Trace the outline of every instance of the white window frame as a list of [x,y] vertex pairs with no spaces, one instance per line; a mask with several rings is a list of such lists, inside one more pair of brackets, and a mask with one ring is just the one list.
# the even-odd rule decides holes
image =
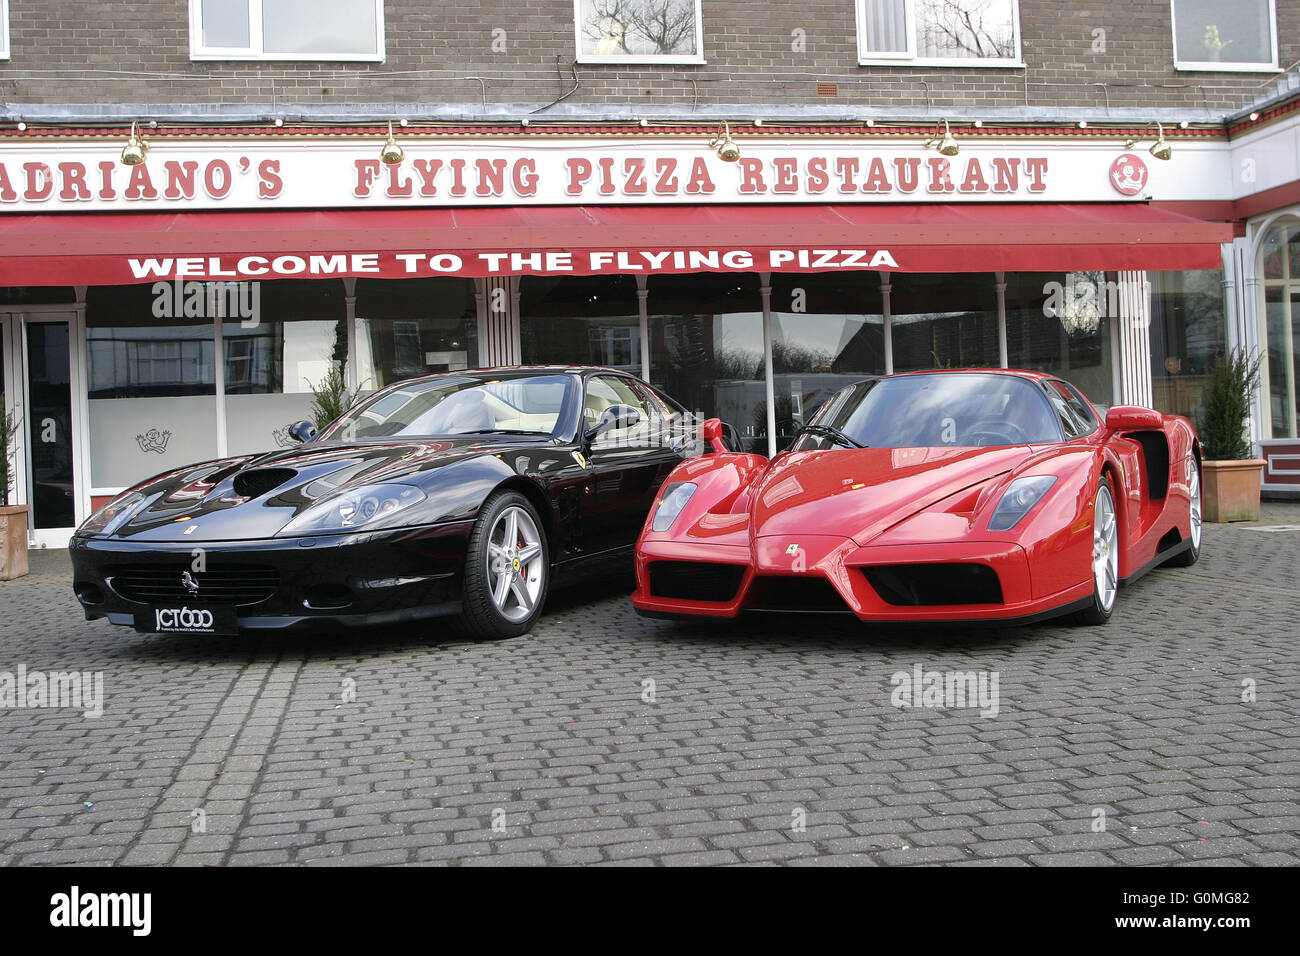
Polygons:
[[906,51],[887,52],[871,51],[863,49],[863,40],[866,35],[865,6],[863,0],[855,0],[855,17],[858,42],[858,64],[864,66],[912,66],[978,68],[1024,68],[1019,10],[1019,0],[1012,0],[1013,26],[1016,55],[1012,58],[946,58],[918,57],[916,50],[916,21],[915,0],[904,0],[908,47]]
[[695,54],[649,54],[633,55],[603,54],[588,54],[583,52],[582,13],[582,0],[574,0],[574,31],[576,58],[579,63],[592,64],[656,64],[675,65],[679,64],[700,65],[707,63],[704,56],[702,5],[701,0],[694,0],[695,8]]
[[1179,60],[1178,55],[1176,15],[1176,0],[1170,0],[1171,28],[1171,42],[1175,69],[1181,71],[1220,72],[1279,72],[1278,59],[1278,40],[1276,10],[1276,0],[1268,0],[1271,48],[1272,58],[1270,63],[1235,63],[1228,61],[1197,61]]
[[376,53],[319,53],[301,54],[269,53],[263,52],[262,19],[263,0],[246,0],[249,8],[249,47],[243,48],[206,47],[203,43],[201,0],[189,0],[190,24],[190,56],[192,61],[244,61],[385,62],[385,39],[384,0],[374,0],[376,19]]
[[0,60],[9,60],[11,55],[10,40],[10,33],[8,0],[0,0]]

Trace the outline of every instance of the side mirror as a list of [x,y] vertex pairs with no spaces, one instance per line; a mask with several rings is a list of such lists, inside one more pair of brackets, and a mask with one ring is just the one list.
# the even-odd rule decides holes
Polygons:
[[1107,429],[1113,432],[1132,431],[1159,430],[1163,423],[1163,416],[1159,411],[1141,406],[1129,405],[1117,405],[1111,407],[1107,413],[1105,423]]
[[724,453],[730,450],[725,432],[732,427],[725,424],[718,418],[712,418],[704,421],[701,425],[700,430],[701,438],[706,442],[713,453]]
[[318,431],[316,425],[312,422],[307,420],[303,420],[295,423],[288,428],[288,435],[292,438],[301,443],[305,443],[311,441],[316,435]]
[[607,407],[595,427],[586,432],[584,437],[587,442],[591,442],[600,434],[610,429],[631,427],[639,423],[641,419],[640,412],[631,406],[615,404]]

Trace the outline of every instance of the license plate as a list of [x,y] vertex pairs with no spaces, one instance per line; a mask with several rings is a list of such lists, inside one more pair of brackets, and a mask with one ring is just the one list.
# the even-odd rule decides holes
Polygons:
[[238,633],[238,617],[234,607],[198,607],[187,604],[166,607],[154,607],[144,611],[136,612],[134,619],[135,630],[146,633],[215,635],[232,635]]

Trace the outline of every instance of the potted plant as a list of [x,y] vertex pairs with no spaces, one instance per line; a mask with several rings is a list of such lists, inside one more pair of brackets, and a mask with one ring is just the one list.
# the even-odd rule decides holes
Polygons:
[[12,487],[12,458],[18,425],[10,414],[2,414],[0,418],[0,580],[9,580],[28,573],[28,551],[27,547],[28,509],[27,505],[9,505],[9,498]]
[[1259,518],[1262,470],[1266,462],[1254,457],[1247,433],[1251,396],[1257,384],[1260,361],[1239,350],[1228,356],[1218,356],[1207,382],[1202,414],[1198,427],[1202,450],[1202,490],[1204,519],[1214,522],[1249,521]]

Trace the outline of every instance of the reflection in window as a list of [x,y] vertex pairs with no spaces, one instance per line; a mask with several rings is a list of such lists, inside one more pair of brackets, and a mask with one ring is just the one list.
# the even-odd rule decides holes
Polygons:
[[1275,438],[1297,437],[1300,414],[1300,227],[1275,226],[1266,236],[1261,250],[1265,289],[1266,352],[1261,370],[1261,387],[1265,388],[1271,425],[1269,436]]
[[1204,388],[1216,357],[1224,353],[1227,344],[1222,270],[1196,270],[1189,271],[1149,272],[1148,277],[1152,284],[1150,340],[1154,406],[1163,412],[1184,415],[1196,420],[1201,415]]
[[1225,69],[1271,69],[1277,66],[1273,21],[1273,0],[1234,0],[1230,4],[1220,0],[1173,0],[1175,62],[1179,68],[1208,70]]
[[775,274],[772,278],[771,300],[774,386],[777,404],[778,450],[787,446],[797,431],[830,395],[847,384],[884,372],[884,336],[879,272],[854,272],[844,273]]
[[260,283],[260,313],[256,322],[231,320],[222,323],[228,452],[232,454],[254,453],[297,444],[288,435],[289,425],[309,417],[314,391],[327,378],[332,364],[341,368],[347,359],[347,334],[343,284],[338,280],[279,280]]
[[[651,383],[693,411],[706,417],[717,417],[736,428],[745,449],[767,454],[767,422],[761,299],[757,275],[704,273],[672,276],[657,276],[650,278],[648,303],[651,344]],[[778,419],[783,410],[778,402]]]
[[362,391],[371,391],[407,378],[440,372],[464,370],[478,365],[477,314],[473,280],[453,278],[387,280],[358,279],[356,289],[358,383]]
[[1018,0],[859,0],[859,50],[862,59],[879,59],[945,61],[1001,61],[1013,63],[1019,61]]
[[658,60],[676,61],[700,58],[700,17],[699,0],[577,0],[575,7],[578,21],[579,55],[586,61],[619,61],[640,62]]
[[1110,405],[1113,401],[1112,330],[1119,317],[1119,289],[1114,273],[1092,272],[1065,273],[1006,273],[1006,302],[1008,358],[1009,367],[1052,373],[1076,386],[1093,405]]
[[639,314],[635,279],[629,275],[583,277],[525,277],[520,280],[521,355],[525,364],[586,364],[619,368],[637,375],[641,375],[642,365]]
[[890,303],[894,368],[896,372],[937,368],[999,367],[996,289],[993,275],[988,273],[966,273],[950,275],[896,274],[891,277],[891,296]]
[[175,283],[90,288],[87,294],[86,327],[91,485],[96,488],[123,488],[169,468],[216,457],[215,340],[212,318],[177,316]]

